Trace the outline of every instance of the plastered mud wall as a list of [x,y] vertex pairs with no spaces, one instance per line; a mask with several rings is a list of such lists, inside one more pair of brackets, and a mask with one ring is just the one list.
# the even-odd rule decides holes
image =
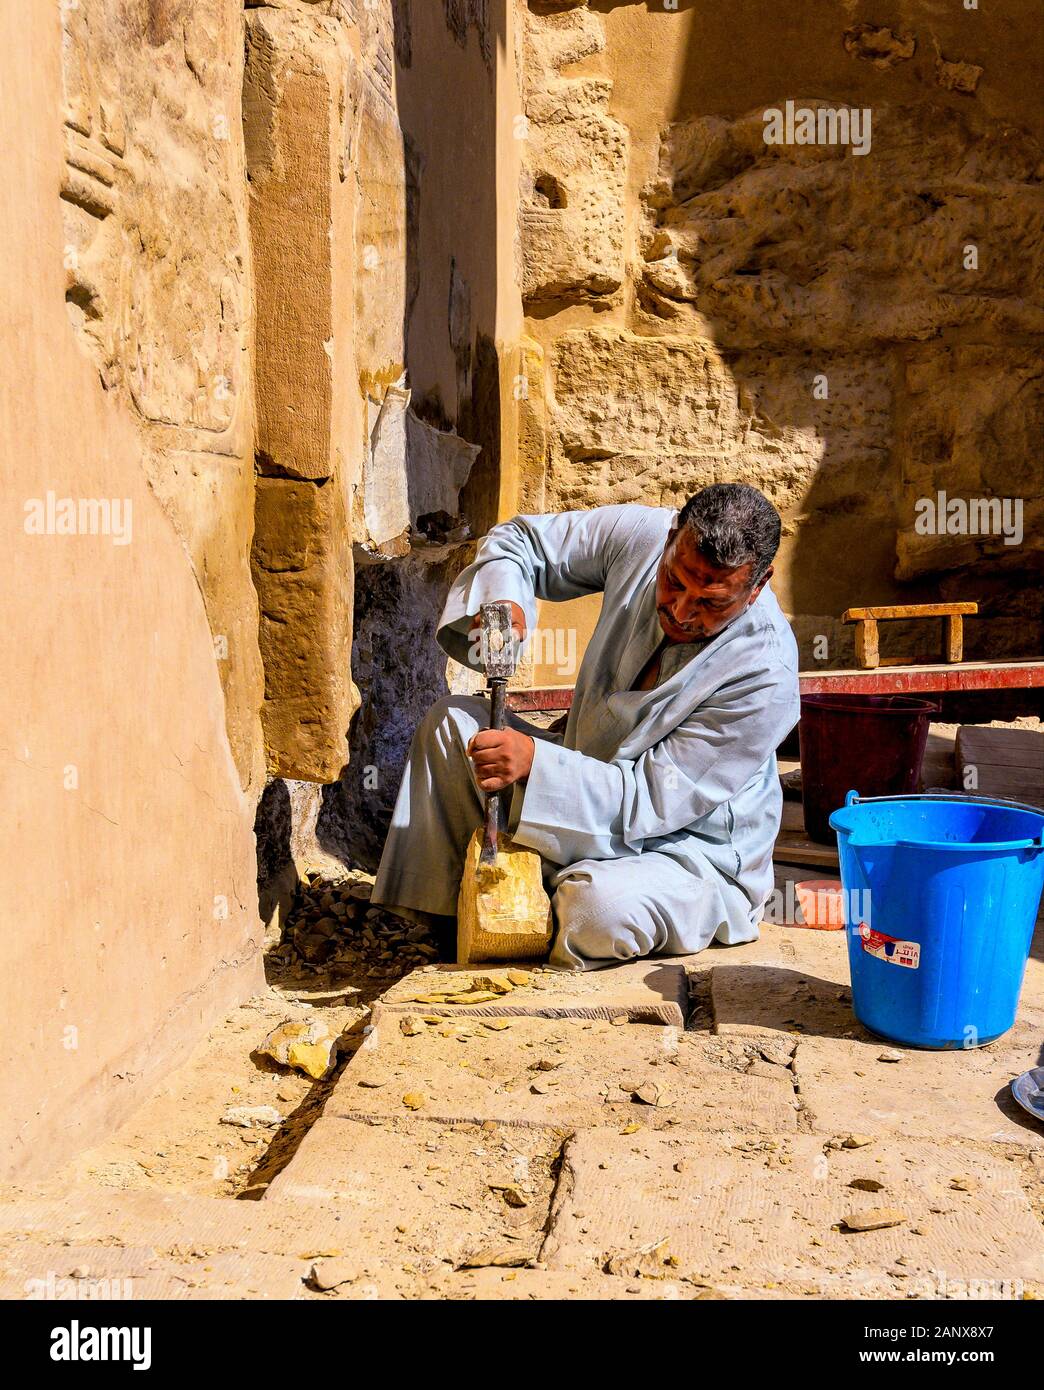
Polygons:
[[[0,781],[6,841],[2,950],[5,1046],[0,1072],[0,1171],[40,1177],[119,1122],[210,1025],[261,984],[250,779],[255,773],[256,614],[247,568],[249,440],[242,412],[244,331],[249,309],[231,174],[235,161],[222,143],[209,154],[201,131],[215,110],[236,116],[241,45],[231,6],[209,5],[208,24],[164,26],[174,7],[152,6],[153,25],[122,28],[132,8],[84,4],[65,16],[83,27],[64,45],[58,6],[5,7],[0,18],[0,115],[5,133],[5,195],[0,213],[5,311],[0,421],[0,502],[5,552],[4,619],[0,633]],[[89,54],[95,42],[122,45],[121,82]],[[217,658],[212,627],[228,636],[228,665]],[[230,396],[213,393],[216,374],[227,377]]]
[[[739,479],[761,487],[783,513],[785,536],[774,585],[800,639],[804,667],[846,665],[853,661],[851,630],[838,621],[846,606],[973,597],[983,611],[966,629],[972,657],[1038,654],[1044,642],[1040,526],[1044,511],[1038,444],[1042,434],[1041,265],[1044,254],[1039,16],[1034,4],[890,3],[736,0],[727,5],[518,0],[524,109],[518,267],[528,338],[516,358],[526,397],[521,408],[519,499],[525,509],[547,510],[633,500],[674,506],[705,482]],[[935,629],[894,624],[883,635],[892,654],[935,656]],[[974,533],[954,500],[990,502],[991,528]],[[587,601],[541,623],[589,626],[592,604]],[[537,683],[571,683],[545,660],[536,670]],[[766,143],[769,111],[779,112],[781,142]]]

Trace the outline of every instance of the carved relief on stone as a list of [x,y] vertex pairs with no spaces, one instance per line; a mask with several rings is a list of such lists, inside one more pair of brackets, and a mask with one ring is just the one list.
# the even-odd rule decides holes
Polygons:
[[119,388],[145,424],[178,429],[179,445],[229,453],[243,374],[247,296],[240,184],[238,72],[227,62],[237,16],[233,5],[197,6],[176,0],[143,8],[126,0],[78,0],[77,6],[61,6],[66,170],[62,193],[66,241],[67,299],[71,321],[109,388]]
[[[740,392],[780,426],[781,461],[792,476],[789,523],[840,526],[846,514],[872,538],[874,564],[889,569],[888,538],[896,536],[896,578],[906,580],[974,563],[978,572],[1026,566],[1026,551],[996,538],[917,533],[914,507],[941,488],[956,496],[1023,496],[1029,512],[1040,512],[1039,488],[1023,473],[1038,451],[1029,442],[1026,423],[1042,419],[1044,381],[1029,365],[1028,344],[1044,333],[1044,195],[1039,179],[1043,151],[1029,134],[970,105],[962,109],[927,101],[917,106],[872,108],[872,158],[859,157],[845,144],[766,144],[763,109],[733,120],[707,115],[672,125],[662,132],[658,175],[643,189],[644,228],[638,298],[642,326],[717,342]],[[790,387],[767,395],[755,364],[764,353],[773,357],[772,373]],[[621,487],[621,463],[600,464],[603,491]],[[818,442],[818,460],[794,439],[807,427]],[[819,114],[828,103],[793,99],[793,107]],[[759,447],[766,470],[769,493],[779,472]]]

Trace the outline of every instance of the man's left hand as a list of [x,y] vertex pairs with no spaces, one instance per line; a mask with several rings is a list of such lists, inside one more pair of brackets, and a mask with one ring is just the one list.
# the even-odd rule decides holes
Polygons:
[[498,730],[483,730],[474,735],[468,743],[466,751],[472,760],[480,788],[485,792],[499,791],[527,777],[532,767],[534,752],[534,738],[513,729]]

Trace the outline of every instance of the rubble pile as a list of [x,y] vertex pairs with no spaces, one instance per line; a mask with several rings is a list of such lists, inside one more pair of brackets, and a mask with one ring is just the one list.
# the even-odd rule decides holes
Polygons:
[[374,878],[360,870],[346,870],[343,877],[333,878],[327,871],[307,873],[279,944],[269,955],[270,964],[296,973],[344,976],[384,983],[438,959],[439,952],[426,925],[413,924],[369,902]]

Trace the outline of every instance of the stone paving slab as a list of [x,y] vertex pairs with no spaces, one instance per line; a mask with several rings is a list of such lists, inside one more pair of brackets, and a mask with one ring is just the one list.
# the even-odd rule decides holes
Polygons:
[[[700,954],[674,959],[691,970],[704,970],[723,965],[769,965],[797,970],[840,986],[849,986],[850,978],[845,932],[814,930],[771,922],[762,922],[758,941],[732,946],[712,945]],[[1026,970],[1021,996],[1024,1006],[1044,1010],[1044,903],[1042,899]],[[832,876],[795,867],[776,865],[775,891],[784,906],[793,899],[793,882]]]
[[[417,1013],[383,1013],[335,1087],[324,1114],[355,1116],[404,1115],[414,1103],[425,1117],[462,1122],[489,1120],[572,1129],[579,1125],[623,1127],[631,1122],[652,1128],[682,1126],[687,1128],[768,1131],[795,1129],[797,1105],[792,1074],[785,1065],[760,1064],[751,1075],[742,1071],[753,1059],[727,1054],[719,1040],[665,1026],[625,1023],[618,1026],[600,1019],[524,1017],[501,1019],[439,1018],[418,1008]],[[635,1101],[632,1094],[647,1085],[656,1088]],[[404,1036],[403,1026],[416,1032]]]
[[[689,1280],[730,1290],[765,1289],[822,1297],[959,1297],[970,1281],[993,1281],[996,1289],[1019,1279],[1038,1291],[1044,1279],[1044,1233],[1031,1211],[1015,1164],[958,1146],[880,1140],[860,1149],[824,1151],[823,1139],[803,1134],[733,1143],[721,1136],[623,1135],[605,1131],[581,1131],[565,1144],[559,1188],[541,1258],[553,1270],[617,1270],[623,1280]],[[846,1217],[884,1206],[903,1213],[900,1226],[856,1233],[842,1228]],[[975,1191],[955,1190],[952,1179],[972,1172]],[[853,1180],[884,1184],[874,1192],[851,1188]]]
[[275,1209],[284,1201],[321,1203],[328,1209],[343,1209],[352,1228],[352,1248],[375,1276],[381,1265],[408,1266],[419,1275],[484,1251],[533,1258],[540,1245],[554,1183],[554,1170],[565,1136],[555,1129],[495,1124],[445,1124],[417,1118],[394,1118],[368,1122],[327,1114],[313,1126],[288,1166],[273,1182],[261,1206]]
[[[733,946],[713,945],[699,956],[685,959],[708,966],[760,964],[799,970],[840,986],[849,984],[850,976],[844,931],[818,930],[773,922],[763,922],[760,926],[758,940]],[[802,881],[820,876],[813,874],[796,875],[792,882]],[[777,892],[786,895],[785,881],[782,887],[777,885]]]
[[869,1038],[870,1034],[858,1023],[852,1011],[848,987],[796,967],[749,963],[716,965],[711,976],[711,998],[715,1033],[756,1037],[768,1034],[806,1035],[821,1034],[835,1038]]
[[514,967],[492,965],[469,968],[445,965],[424,967],[398,980],[374,1007],[374,1019],[384,1013],[421,1008],[411,996],[458,985],[463,992],[475,982],[493,976],[506,977],[508,969],[523,971],[531,982],[490,1000],[472,1004],[427,1003],[423,1011],[442,1015],[575,1017],[609,1019],[622,1015],[634,1022],[658,1023],[684,1027],[688,1011],[688,980],[683,966],[672,962],[646,959],[605,970],[573,973],[550,970],[528,970],[524,964]]
[[0,1251],[0,1299],[97,1300],[132,1300],[153,1299],[180,1300],[277,1299],[283,1301],[303,1297],[310,1262],[251,1251],[173,1258],[159,1256],[153,1248],[143,1246],[61,1245],[29,1240],[7,1244]]
[[184,1195],[145,1189],[113,1189],[83,1185],[57,1195],[32,1196],[0,1203],[0,1241],[27,1240],[84,1245],[100,1242],[147,1246],[162,1254],[194,1248],[207,1255],[248,1251],[305,1258],[316,1250],[344,1243],[350,1238],[341,1214],[307,1206],[298,1210],[288,1205],[275,1212],[265,1211],[258,1202]]
[[[1025,1010],[1010,1033],[985,1048],[937,1052],[906,1048],[869,1037],[848,1039],[808,1036],[799,1041],[793,1062],[800,1094],[814,1127],[827,1134],[854,1131],[928,1137],[945,1136],[984,1141],[1015,1143],[1030,1149],[1044,1150],[1044,1128],[1021,1110],[1011,1098],[1009,1080],[1031,1067],[1040,1065],[1044,1034],[1044,1016]],[[881,1056],[900,1056],[899,1062],[878,1061]]]

